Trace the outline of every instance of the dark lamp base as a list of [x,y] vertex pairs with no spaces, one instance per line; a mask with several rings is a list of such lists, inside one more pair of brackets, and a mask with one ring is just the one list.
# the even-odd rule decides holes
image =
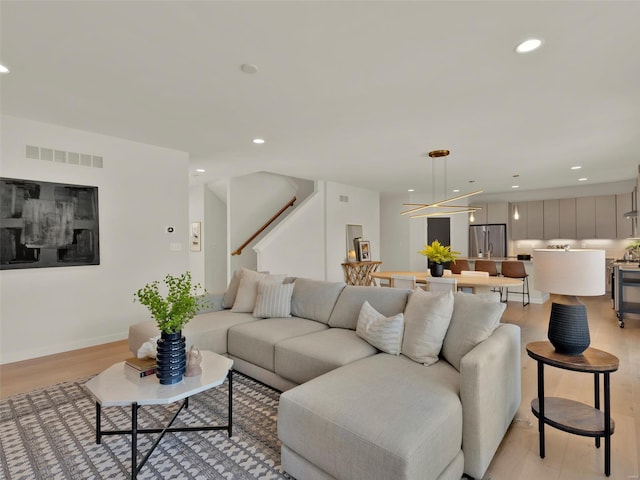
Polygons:
[[586,307],[583,303],[569,305],[556,303],[552,303],[551,313],[549,322],[548,333],[548,338],[558,353],[576,355],[580,354],[589,347],[590,339]]

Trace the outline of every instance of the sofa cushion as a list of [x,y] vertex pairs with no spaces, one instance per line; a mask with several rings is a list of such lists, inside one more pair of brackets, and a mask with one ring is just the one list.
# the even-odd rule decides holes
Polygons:
[[404,317],[403,312],[390,317],[386,317],[373,308],[366,300],[361,309],[357,323],[356,334],[378,349],[386,353],[396,355],[400,354],[402,344],[404,328]]
[[291,301],[294,285],[293,283],[282,284],[266,281],[261,281],[258,286],[258,293],[253,313],[253,317],[262,318],[285,317],[291,316]]
[[357,336],[353,330],[334,328],[330,328],[322,331],[281,341],[275,345],[275,372],[279,375],[300,384],[305,382],[341,366],[377,353],[376,348]]
[[236,297],[231,311],[236,312],[250,313],[254,310],[258,292],[258,286],[261,281],[272,281],[276,283],[282,283],[286,275],[271,275],[254,271],[242,267],[240,281]]
[[[233,313],[228,309],[214,312],[202,313],[197,315],[187,323],[182,332],[185,337],[187,350],[194,344],[201,349],[214,351],[219,354],[227,353],[227,331],[231,326],[257,321],[250,313]],[[141,345],[152,337],[161,335],[154,319],[146,322],[142,322],[129,326],[129,348],[135,355]]]
[[352,363],[309,381],[282,394],[280,398],[278,417],[278,434],[283,444],[334,478],[379,480],[398,479],[436,479],[460,452],[462,439],[462,409],[459,397],[459,373],[448,363],[442,362],[426,367],[401,356],[378,354]]
[[451,321],[443,343],[442,352],[443,357],[459,371],[461,359],[478,344],[487,339],[498,326],[507,304],[499,302],[499,294],[479,295],[457,292],[454,296],[454,306]]
[[313,320],[327,324],[332,311],[341,292],[345,286],[345,282],[332,282],[298,278],[295,283],[292,299],[291,312],[293,316]]
[[347,328],[355,331],[360,311],[365,301],[369,302],[372,307],[383,315],[389,317],[395,315],[404,311],[407,304],[407,299],[411,290],[389,288],[385,288],[364,286],[346,286],[340,295],[329,320],[330,327]]
[[229,283],[228,287],[225,292],[223,297],[222,304],[223,308],[229,309],[232,308],[235,301],[240,281],[241,275],[241,270],[235,270]]
[[415,289],[409,299],[404,313],[405,319],[405,329],[402,347],[402,353],[417,362],[429,365],[437,362],[453,311],[454,299],[452,291],[435,293],[423,291],[422,289]]
[[273,318],[255,321],[250,325],[238,325],[229,329],[228,336],[228,353],[270,371],[274,371],[274,348],[277,343],[283,340],[327,329],[325,324],[311,320],[294,317],[288,318]]

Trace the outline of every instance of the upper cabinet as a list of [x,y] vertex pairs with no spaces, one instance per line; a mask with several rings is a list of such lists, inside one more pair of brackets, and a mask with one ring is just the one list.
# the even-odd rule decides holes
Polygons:
[[567,239],[573,239],[577,238],[576,204],[576,198],[568,198],[558,200],[559,206],[559,237],[556,238]]
[[626,194],[620,194],[616,195],[616,238],[621,239],[628,238],[633,236],[632,225],[633,220],[624,216],[624,214],[632,210],[633,210],[632,197],[632,193],[628,193]]
[[578,239],[583,239],[596,238],[595,202],[595,196],[590,196],[588,197],[580,197],[576,198],[576,231]]
[[544,235],[543,232],[543,201],[531,201],[527,203],[527,236],[531,239],[542,239]]
[[510,224],[511,240],[520,240],[529,238],[527,235],[527,212],[528,202],[521,202],[517,203],[511,203],[510,208],[511,213],[510,220]]
[[478,204],[476,205],[470,205],[470,208],[477,208],[476,212],[469,212],[469,225],[479,225],[487,223],[487,204]]
[[561,200],[544,200],[543,205],[543,239],[555,239],[560,238],[560,214],[559,216],[560,209],[559,205]]
[[507,224],[509,219],[509,206],[507,202],[502,202],[500,203],[492,203],[487,205],[487,224]]
[[470,205],[470,208],[479,208],[476,211],[469,214],[469,221],[470,225],[489,224],[507,224],[509,219],[508,210],[508,203],[504,202],[499,203],[483,204]]
[[599,196],[595,197],[595,218],[596,238],[603,239],[612,239],[617,237],[616,224],[616,195],[607,195],[605,196]]

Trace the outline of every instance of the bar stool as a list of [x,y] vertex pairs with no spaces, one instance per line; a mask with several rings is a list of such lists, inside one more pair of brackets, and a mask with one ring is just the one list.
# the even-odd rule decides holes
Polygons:
[[[530,304],[530,300],[528,278],[528,274],[526,273],[524,263],[520,261],[508,261],[502,263],[502,267],[501,269],[503,277],[522,279],[523,281],[522,291],[514,291],[510,292],[522,295],[522,299],[523,307]],[[509,289],[507,286],[505,294],[505,302],[508,302]],[[525,294],[527,298],[527,300],[525,304]]]
[[467,260],[460,259],[455,262],[451,262],[450,267],[449,267],[452,273],[455,274],[460,274],[462,270],[469,271],[470,269],[469,264]]
[[[499,276],[499,271],[498,273],[496,262],[492,260],[475,260],[475,271],[487,272],[489,276]],[[502,288],[493,288],[492,291],[496,292],[496,291],[500,293],[500,301],[502,301]]]

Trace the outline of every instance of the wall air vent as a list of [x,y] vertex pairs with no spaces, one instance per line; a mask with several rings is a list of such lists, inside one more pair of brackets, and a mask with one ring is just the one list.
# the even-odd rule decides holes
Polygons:
[[25,158],[31,160],[37,160],[50,161],[56,163],[64,163],[73,165],[97,168],[103,168],[103,157],[101,156],[83,153],[71,152],[44,147],[40,147],[31,145],[26,145],[25,152]]

